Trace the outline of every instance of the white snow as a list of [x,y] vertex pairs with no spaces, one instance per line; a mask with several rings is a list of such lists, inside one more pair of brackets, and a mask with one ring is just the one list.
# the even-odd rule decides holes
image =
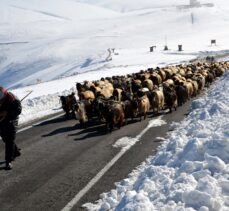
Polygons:
[[168,133],[166,139],[158,150],[157,154],[153,157],[147,158],[149,159],[131,173],[128,178],[116,184],[116,189],[109,191],[111,192],[101,194],[101,199],[94,204],[90,203],[84,205],[90,210],[191,210],[198,210],[224,211],[229,210],[229,193],[228,189],[229,167],[229,88],[228,84],[229,78],[229,71],[222,78],[218,80],[204,96],[194,101],[189,114],[181,123],[177,124],[173,131]]
[[[162,66],[186,62],[199,56],[205,56],[213,54],[229,54],[229,31],[227,27],[229,23],[229,3],[225,0],[200,0],[200,3],[213,3],[214,7],[208,8],[204,7],[185,10],[178,10],[176,6],[190,3],[186,0],[163,0],[159,1],[145,0],[140,1],[132,0],[50,0],[46,1],[34,0],[0,0],[0,84],[8,88],[21,99],[30,91],[34,91],[22,102],[23,110],[19,120],[21,124],[61,111],[58,95],[66,95],[75,90],[75,83],[87,80],[94,80],[113,75],[123,75],[151,67]],[[229,140],[229,112],[228,85],[229,75],[228,73],[211,88],[206,95],[193,102],[190,115],[182,123],[174,123],[170,127],[173,131],[169,134],[155,156],[148,158],[146,162],[133,171],[128,178],[117,184],[117,188],[107,193],[103,193],[101,200],[97,203],[86,205],[92,210],[187,210],[194,211],[220,210],[225,211],[229,209],[229,184],[228,180]],[[140,140],[142,133],[134,138],[124,137],[116,142],[115,147],[126,149]],[[159,119],[147,127],[153,127],[164,123]],[[115,48],[115,52],[108,58],[108,48]],[[148,48],[156,44],[155,52],[150,53]],[[179,43],[183,45],[183,52],[177,52]],[[216,45],[210,46],[211,39],[216,39]],[[169,51],[163,51],[165,43],[169,46]],[[165,139],[159,136],[160,141]]]

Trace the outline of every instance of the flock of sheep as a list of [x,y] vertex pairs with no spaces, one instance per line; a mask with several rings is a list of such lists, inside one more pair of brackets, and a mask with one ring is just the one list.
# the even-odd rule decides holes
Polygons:
[[227,69],[229,69],[229,62],[201,62],[196,63],[184,64],[160,68],[149,68],[146,70],[141,70],[140,72],[122,76],[117,76],[102,78],[97,81],[86,81],[82,84],[80,83],[76,83],[77,93],[80,100],[76,100],[74,93],[68,96],[62,96],[61,98],[62,106],[66,113],[72,112],[77,116],[82,126],[86,126],[87,122],[91,121],[95,118],[104,123],[109,131],[112,131],[115,126],[119,128],[123,125],[130,119],[146,117],[149,112],[157,113],[164,109],[169,109],[170,112],[183,104],[188,100],[200,93],[204,88],[209,86],[216,78],[224,74]]

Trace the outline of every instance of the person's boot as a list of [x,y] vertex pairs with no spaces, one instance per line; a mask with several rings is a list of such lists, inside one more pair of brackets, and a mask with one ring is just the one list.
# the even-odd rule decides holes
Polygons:
[[5,170],[11,170],[12,168],[13,167],[11,162],[6,162]]

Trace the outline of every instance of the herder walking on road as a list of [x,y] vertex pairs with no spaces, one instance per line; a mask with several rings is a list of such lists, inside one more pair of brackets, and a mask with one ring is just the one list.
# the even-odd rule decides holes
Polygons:
[[4,88],[0,86],[0,135],[2,139],[5,144],[5,158],[6,164],[5,169],[7,170],[11,170],[12,168],[12,161],[17,157],[21,155],[20,150],[15,143],[16,133],[17,128],[18,124],[19,115],[20,115],[22,109],[20,100],[13,94],[9,92]]

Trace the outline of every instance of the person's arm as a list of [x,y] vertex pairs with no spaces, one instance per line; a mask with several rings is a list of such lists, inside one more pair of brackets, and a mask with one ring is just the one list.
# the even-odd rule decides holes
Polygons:
[[6,119],[10,120],[14,120],[18,118],[18,117],[21,113],[22,109],[21,103],[20,101],[16,99],[17,100],[15,100],[12,102],[10,104],[6,117]]
[[5,119],[7,115],[7,111],[0,111],[0,122],[1,122]]

